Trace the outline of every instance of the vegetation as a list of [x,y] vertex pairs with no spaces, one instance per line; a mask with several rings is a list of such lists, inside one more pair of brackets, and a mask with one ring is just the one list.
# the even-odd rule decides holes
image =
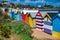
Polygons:
[[[6,4],[2,4],[2,1],[0,4],[0,7],[7,8],[16,8],[14,9],[18,8],[22,9],[26,8],[31,9],[35,9],[42,10],[40,9],[45,10],[49,10],[47,9],[52,10],[60,10],[60,7],[54,7],[53,5],[49,5],[45,3],[45,5],[41,7],[34,6],[21,4],[16,4],[12,3]],[[7,2],[8,2],[8,1],[7,0]]]
[[53,7],[52,5],[48,5],[45,3],[44,7],[54,8]]
[[9,38],[9,36],[11,33],[11,28],[9,27],[6,26],[8,25],[1,24],[0,27],[0,35],[6,38]]
[[9,38],[9,36],[11,33],[11,27],[9,27],[5,24],[9,22],[7,19],[10,19],[8,15],[3,15],[2,11],[0,11],[0,22],[1,20],[0,25],[0,35],[6,38]]
[[[1,12],[0,13],[1,13],[0,16],[1,19],[0,20],[1,21],[0,26],[0,36],[7,38],[10,38],[11,33],[14,32],[24,40],[32,40],[32,36],[31,35],[33,32],[31,27],[27,24],[21,21],[17,21],[11,20],[9,16],[4,14]],[[1,15],[2,15],[2,16],[1,17]],[[12,21],[13,21],[13,22],[12,23]]]
[[[17,21],[7,24],[10,25],[12,28],[14,32],[15,30],[15,33],[19,35],[21,37],[22,37],[23,40],[32,40],[32,38],[31,34],[33,33],[32,28],[29,28],[31,27],[27,24],[21,21]],[[13,25],[12,26],[12,24],[13,24]]]
[[5,40],[2,38],[0,38],[0,40]]

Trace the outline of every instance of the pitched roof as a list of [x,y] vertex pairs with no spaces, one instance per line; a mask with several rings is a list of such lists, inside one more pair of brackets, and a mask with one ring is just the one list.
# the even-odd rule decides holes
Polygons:
[[57,18],[59,18],[60,20],[60,14],[57,14],[54,18],[53,16],[53,20]]
[[51,21],[53,18],[57,13],[46,13],[44,17],[44,18],[48,17]]
[[51,19],[55,16],[56,16],[57,13],[48,13],[48,14],[51,18]]
[[42,14],[38,11],[36,15],[37,16],[43,17],[42,16]]
[[51,22],[51,18],[47,12],[44,16],[45,19],[47,17]]

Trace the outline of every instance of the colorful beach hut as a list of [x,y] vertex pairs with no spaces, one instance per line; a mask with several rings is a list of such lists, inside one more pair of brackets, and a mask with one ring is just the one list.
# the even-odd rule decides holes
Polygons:
[[30,27],[35,27],[36,25],[36,12],[30,12],[29,15],[29,22],[32,26]]
[[19,20],[22,21],[22,14],[23,13],[19,12]]
[[43,24],[44,26],[43,18],[42,14],[39,12],[37,12],[36,17],[36,27],[34,27],[42,30],[44,29]]
[[33,27],[33,20],[31,14],[30,16],[30,12],[28,16],[29,22],[30,27]]
[[11,18],[15,20],[19,20],[22,21],[22,13],[18,11],[16,13],[13,11],[11,11],[9,15],[10,15]]
[[4,10],[4,14],[9,15],[9,11],[8,13],[9,10],[7,8]]
[[53,37],[58,39],[59,40],[60,38],[60,22],[59,24],[60,20],[60,14],[58,14],[53,18],[52,25],[53,23],[53,28],[52,35]]
[[11,11],[9,14],[9,15],[13,20],[14,18],[14,12]]
[[17,13],[15,13],[15,20],[19,20],[22,21],[22,16],[21,12],[17,11]]
[[58,13],[46,13],[44,16],[44,32],[49,33],[47,34],[52,34],[52,18]]
[[28,13],[24,14],[24,12],[22,12],[22,21],[28,24]]
[[31,18],[33,19],[33,27],[37,26],[36,25],[36,17]]

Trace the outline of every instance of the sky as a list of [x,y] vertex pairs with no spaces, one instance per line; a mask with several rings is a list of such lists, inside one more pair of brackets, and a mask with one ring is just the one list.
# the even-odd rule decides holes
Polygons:
[[[45,3],[49,5],[53,5],[55,7],[60,7],[60,0],[8,0],[6,1],[18,4],[21,4],[34,6],[44,6],[45,4]],[[3,0],[0,0],[1,1]]]

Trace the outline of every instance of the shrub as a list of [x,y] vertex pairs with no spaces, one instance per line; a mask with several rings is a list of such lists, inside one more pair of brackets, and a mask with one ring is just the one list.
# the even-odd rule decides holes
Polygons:
[[16,21],[11,24],[14,24],[19,25],[15,27],[19,27],[16,29],[20,29],[20,32],[22,32],[30,36],[31,36],[31,35],[33,32],[31,27],[27,24],[21,21]]
[[11,30],[7,25],[1,24],[0,27],[0,35],[4,37],[9,38],[10,34],[11,34]]
[[0,40],[5,40],[2,38],[0,38]]

